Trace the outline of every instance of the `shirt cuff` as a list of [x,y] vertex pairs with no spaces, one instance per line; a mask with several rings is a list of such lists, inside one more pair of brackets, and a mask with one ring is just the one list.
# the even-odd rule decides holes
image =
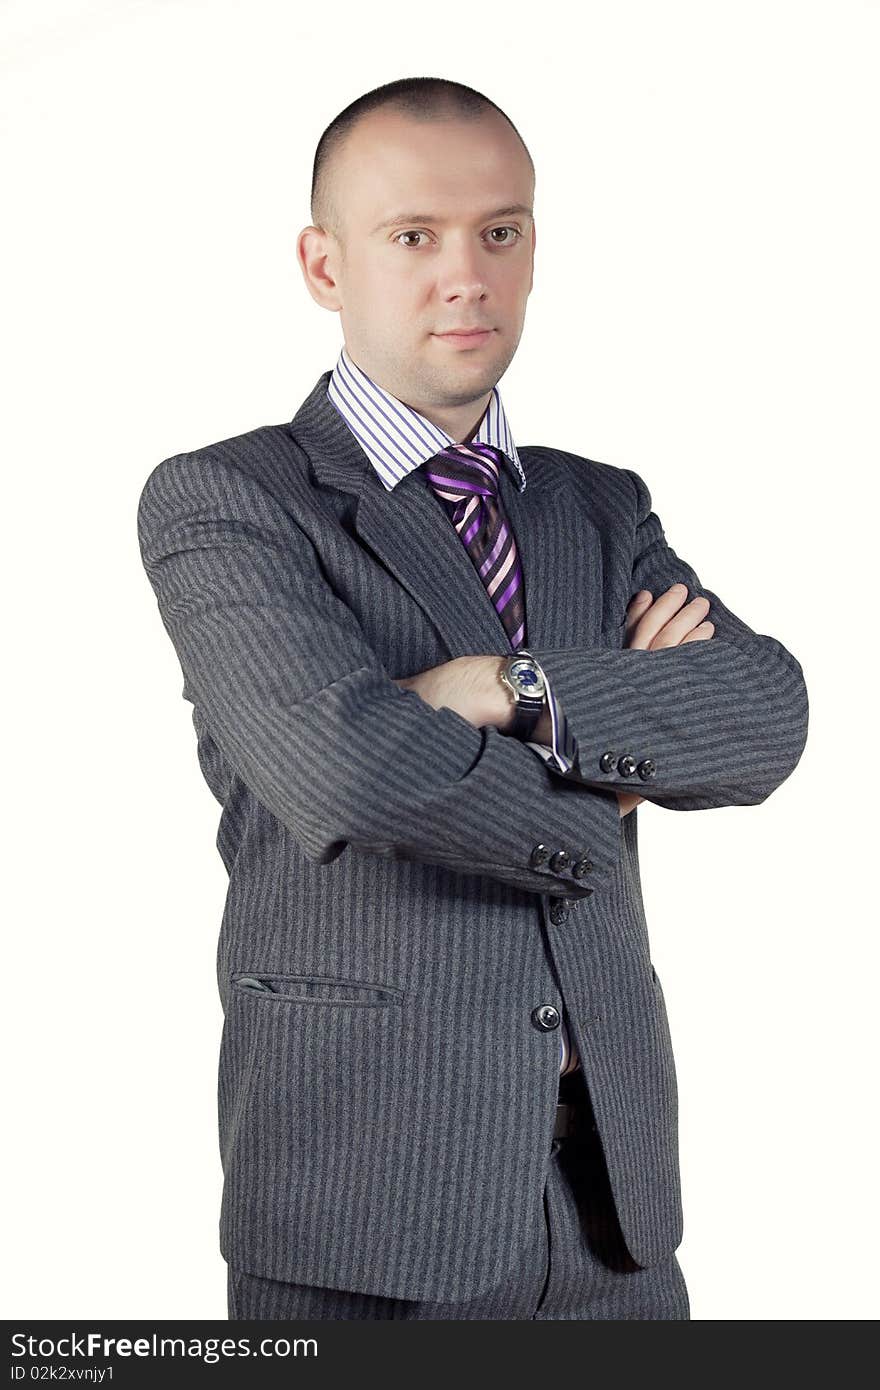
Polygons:
[[525,744],[563,774],[573,770],[578,771],[578,745],[561,705],[554,695],[549,681],[539,662],[534,661],[543,676],[551,716],[552,734],[552,745],[529,741]]

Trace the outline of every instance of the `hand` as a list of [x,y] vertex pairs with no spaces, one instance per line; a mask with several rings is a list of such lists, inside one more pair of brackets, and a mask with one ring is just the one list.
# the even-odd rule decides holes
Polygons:
[[615,791],[619,804],[619,818],[623,818],[626,815],[645,799],[643,796],[635,793]]
[[642,590],[631,599],[627,609],[625,647],[653,650],[680,645],[693,641],[710,639],[714,633],[714,624],[704,620],[710,606],[708,599],[696,597],[682,608],[688,588],[682,583],[673,585],[655,601],[650,592]]
[[[627,610],[625,647],[654,650],[710,639],[714,633],[714,623],[703,620],[711,605],[707,599],[698,596],[682,607],[687,594],[687,586],[681,583],[670,586],[656,601],[649,591],[641,590],[630,600]],[[617,792],[621,818],[646,798],[635,793]]]
[[503,730],[512,722],[514,713],[512,698],[507,696],[499,678],[499,671],[505,660],[497,656],[476,655],[459,657],[409,677],[394,679],[399,688],[414,690],[423,700],[434,708],[449,707],[477,727],[491,723]]

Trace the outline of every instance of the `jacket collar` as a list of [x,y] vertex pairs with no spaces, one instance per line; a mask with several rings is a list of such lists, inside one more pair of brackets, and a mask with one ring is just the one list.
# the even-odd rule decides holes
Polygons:
[[[417,467],[388,491],[356,438],[326,393],[332,372],[323,372],[288,427],[295,441],[306,453],[317,485],[346,492],[355,498],[353,525],[359,538],[411,594],[438,630],[452,657],[484,653],[510,653],[509,639],[500,618],[446,512]],[[529,486],[521,493],[510,470],[500,471],[500,494],[515,537],[525,579],[526,647],[549,648],[598,645],[601,619],[601,550],[598,530],[572,492],[563,459],[538,450],[520,451]]]

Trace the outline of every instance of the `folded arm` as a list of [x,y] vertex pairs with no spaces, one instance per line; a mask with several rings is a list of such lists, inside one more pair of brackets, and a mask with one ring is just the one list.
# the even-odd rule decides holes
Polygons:
[[[527,891],[581,897],[602,888],[619,855],[619,803],[610,788],[593,791],[562,781],[523,744],[491,727],[478,728],[450,708],[433,709],[413,690],[400,689],[387,674],[350,608],[336,596],[304,531],[270,492],[243,471],[202,452],[167,459],[151,472],[138,506],[138,534],[142,559],[184,674],[184,698],[198,706],[216,745],[258,799],[293,833],[304,852],[319,863],[331,862],[348,846],[358,852],[433,862],[464,873],[480,873]],[[554,868],[534,849],[567,850],[569,861]]]
[[572,769],[554,773],[592,788],[605,787],[633,791],[663,808],[689,810],[760,803],[791,774],[803,753],[808,729],[808,697],[802,668],[796,658],[774,637],[758,634],[700,582],[694,570],[669,547],[645,482],[628,469],[638,501],[631,595],[644,588],[656,597],[676,582],[685,583],[691,598],[700,595],[709,601],[708,619],[715,625],[712,639],[657,649],[530,649],[545,671],[576,740],[576,758]]

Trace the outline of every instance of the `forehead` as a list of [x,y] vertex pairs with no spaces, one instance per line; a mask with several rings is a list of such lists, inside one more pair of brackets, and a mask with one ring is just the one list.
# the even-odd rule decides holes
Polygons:
[[448,222],[477,218],[488,210],[520,204],[531,208],[533,187],[531,167],[521,142],[506,120],[494,111],[467,121],[455,116],[436,121],[420,121],[392,109],[381,109],[366,116],[351,133],[340,155],[338,199],[357,230],[370,232],[389,219],[412,208]]

